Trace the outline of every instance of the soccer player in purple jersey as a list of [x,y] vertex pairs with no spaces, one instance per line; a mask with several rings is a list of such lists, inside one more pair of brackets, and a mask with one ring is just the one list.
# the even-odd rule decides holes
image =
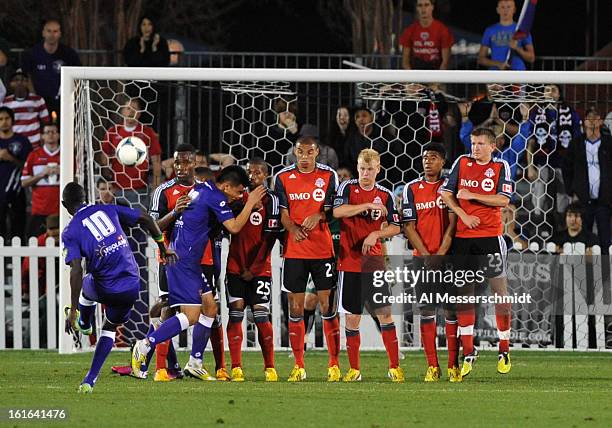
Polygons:
[[241,166],[231,165],[223,169],[217,177],[216,182],[210,181],[196,184],[189,194],[191,201],[175,223],[172,234],[170,247],[176,251],[179,261],[166,269],[169,291],[169,303],[171,307],[180,307],[180,313],[163,322],[161,326],[144,339],[137,341],[132,351],[132,376],[146,378],[148,359],[148,354],[152,353],[156,345],[175,336],[194,324],[192,349],[189,361],[184,370],[185,374],[202,380],[215,380],[202,365],[202,357],[211,333],[212,324],[217,314],[217,306],[210,287],[202,273],[200,262],[209,239],[211,217],[215,218],[232,234],[238,233],[249,219],[251,212],[267,191],[262,185],[253,190],[239,215],[235,219],[229,204],[241,197],[249,182],[248,174]]
[[[140,284],[137,265],[120,222],[130,226],[139,223],[146,227],[158,244],[162,260],[171,264],[176,261],[176,254],[171,249],[166,249],[160,229],[150,216],[137,210],[117,205],[87,205],[84,188],[77,183],[71,182],[65,186],[62,196],[62,203],[68,212],[73,217],[62,233],[65,262],[70,268],[71,305],[64,309],[66,316],[66,332],[70,334],[77,330],[86,335],[93,333],[92,320],[97,302],[106,305],[104,324],[95,350],[91,367],[79,387],[79,393],[91,393],[100,371],[114,344],[116,328],[128,320],[132,306],[139,296]],[[87,274],[83,277],[82,258],[85,258]]]

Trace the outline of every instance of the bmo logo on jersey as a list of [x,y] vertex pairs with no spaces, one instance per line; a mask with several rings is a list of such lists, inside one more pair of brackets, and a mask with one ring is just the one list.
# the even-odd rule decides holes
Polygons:
[[261,225],[263,220],[262,215],[258,212],[252,212],[250,216],[250,223],[255,226],[257,226]]
[[297,193],[289,193],[289,199],[293,201],[309,200],[312,198],[314,201],[319,202],[323,201],[325,198],[325,191],[319,188],[314,190],[311,194],[307,192]]
[[482,181],[482,185],[481,186],[484,191],[489,192],[493,190],[494,188],[494,183],[493,179],[489,178],[487,178]]
[[460,184],[462,187],[475,188],[482,188],[485,192],[489,192],[493,190],[495,186],[495,182],[490,178],[486,178],[480,182],[477,180],[461,179]]
[[438,208],[442,209],[446,208],[446,206],[443,201],[441,196],[438,196],[434,202],[434,200],[423,202],[418,202],[415,204],[417,211],[428,209]]
[[462,178],[460,181],[460,185],[463,187],[476,188],[480,187],[480,184],[478,180],[474,180],[464,179]]

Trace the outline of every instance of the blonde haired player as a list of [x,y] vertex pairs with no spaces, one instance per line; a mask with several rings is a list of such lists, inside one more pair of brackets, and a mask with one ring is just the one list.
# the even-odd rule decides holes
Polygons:
[[396,331],[391,312],[391,306],[374,295],[380,293],[381,298],[389,295],[389,286],[377,287],[373,285],[373,271],[384,270],[384,257],[381,240],[396,235],[400,232],[399,219],[395,206],[392,192],[376,183],[376,178],[381,169],[379,153],[371,149],[364,149],[359,154],[357,160],[358,179],[347,180],[341,184],[334,202],[333,216],[340,219],[340,252],[338,262],[339,311],[346,314],[346,339],[350,368],[343,378],[345,382],[360,381],[362,377],[360,367],[360,341],[359,326],[364,305],[370,311],[375,313],[381,325],[381,333],[389,360],[388,377],[395,382],[404,382],[404,374],[399,364],[399,349]]

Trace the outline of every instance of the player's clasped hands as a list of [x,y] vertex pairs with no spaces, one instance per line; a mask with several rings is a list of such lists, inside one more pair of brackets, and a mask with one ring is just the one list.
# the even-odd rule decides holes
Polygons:
[[178,258],[178,255],[170,248],[166,248],[165,252],[163,253],[160,252],[160,258],[162,263],[166,265],[173,265],[177,262]]
[[362,255],[366,255],[370,252],[371,248],[375,246],[378,242],[378,238],[374,232],[371,232],[365,239],[362,245]]
[[368,209],[372,211],[380,211],[382,216],[382,217],[386,217],[388,213],[388,211],[385,205],[381,204],[373,203],[369,203],[368,205]]

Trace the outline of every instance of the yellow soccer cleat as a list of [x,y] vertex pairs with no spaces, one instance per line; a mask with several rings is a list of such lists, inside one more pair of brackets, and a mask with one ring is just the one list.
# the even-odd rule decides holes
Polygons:
[[147,345],[145,339],[137,340],[132,349],[131,362],[131,376],[141,379],[147,379],[147,371],[146,364],[147,354],[149,350]]
[[464,357],[463,365],[462,366],[460,375],[461,375],[462,380],[472,372],[473,366],[478,358],[479,354],[477,349],[475,347],[473,352],[465,356]]
[[405,380],[405,376],[402,368],[398,366],[398,367],[389,369],[388,374],[389,380],[390,378],[392,382],[404,382]]
[[297,365],[295,365],[292,370],[288,379],[288,382],[298,382],[302,381],[306,379],[306,373],[305,369],[300,367]]
[[168,382],[173,380],[175,379],[170,377],[166,368],[164,368],[156,370],[154,378],[155,383],[156,382]]
[[327,381],[330,382],[339,382],[342,378],[341,372],[338,366],[334,365],[328,368],[328,374]]
[[216,381],[216,378],[212,376],[204,366],[192,365],[188,363],[183,370],[185,375],[198,379],[205,381]]
[[226,369],[225,367],[218,369],[216,372],[216,380],[219,381],[229,381],[232,379],[231,378]]
[[440,368],[438,367],[433,366],[429,366],[426,373],[424,380],[426,382],[436,382],[440,380],[441,373],[440,372]]
[[278,380],[278,375],[275,369],[276,368],[266,368],[264,372],[265,374],[265,381],[268,382],[277,382]]
[[234,382],[241,382],[245,381],[245,377],[243,371],[241,367],[233,367],[231,373],[231,381]]
[[360,370],[354,369],[355,368],[350,368],[347,372],[343,378],[343,382],[358,382],[362,380],[362,376],[361,375]]
[[455,366],[456,367],[449,368],[447,369],[447,373],[449,381],[449,382],[453,383],[460,382],[462,381],[461,372],[460,368]]
[[510,357],[508,352],[503,352],[498,355],[498,360],[497,369],[498,373],[502,374],[506,374],[510,372],[511,368],[511,364]]

